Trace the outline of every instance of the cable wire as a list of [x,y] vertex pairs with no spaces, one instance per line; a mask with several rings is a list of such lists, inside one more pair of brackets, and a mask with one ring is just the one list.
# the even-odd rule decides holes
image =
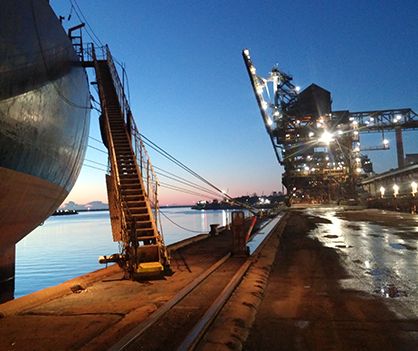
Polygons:
[[105,172],[107,171],[102,169],[101,169],[97,167],[96,167],[86,164],[83,163],[83,166],[98,170]]
[[[160,171],[155,173],[159,174],[158,175],[166,177],[189,186],[217,196],[219,195],[218,193],[213,191],[209,189],[207,189],[201,186],[176,175],[172,173],[162,169],[156,166],[153,168]],[[177,178],[179,179],[174,178],[160,172],[164,172],[168,174]]]
[[86,161],[91,162],[104,167],[106,167],[108,166],[101,163],[91,160],[87,159],[86,159],[83,161]]
[[170,184],[162,183],[160,181],[160,185],[164,188],[177,191],[188,194],[192,195],[201,196],[199,197],[209,198],[209,196],[205,194],[203,194],[190,190],[180,187],[175,186]]
[[174,157],[147,138],[142,134],[140,134],[142,138],[146,140],[146,144],[152,148],[157,152],[171,161],[197,178],[208,185],[213,188],[218,192],[221,193],[226,196],[229,197],[228,195],[224,194],[224,192],[211,183],[201,176],[182,163]]
[[103,153],[107,155],[109,153],[107,152],[97,148],[90,145],[86,145],[89,147],[93,149]]
[[[76,0],[70,0],[71,5],[80,21],[86,23],[87,26],[93,35],[89,34],[87,28],[86,29],[87,32],[92,40],[97,46],[101,46],[101,47],[105,46],[103,44],[95,33],[85,17],[82,12]],[[101,45],[98,45],[94,38],[96,38],[98,42]]]
[[184,230],[189,232],[203,234],[199,231],[197,231],[185,228],[186,227],[181,226],[173,221],[168,217],[167,217],[166,213],[165,215],[161,209],[159,210],[160,214],[161,214],[169,221],[178,227]]
[[89,136],[89,138],[103,145],[104,145],[102,141],[91,136]]

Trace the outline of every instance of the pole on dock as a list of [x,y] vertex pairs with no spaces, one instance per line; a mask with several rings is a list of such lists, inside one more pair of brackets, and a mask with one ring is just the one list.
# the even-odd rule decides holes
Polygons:
[[246,234],[244,229],[245,225],[245,217],[243,211],[233,211],[232,214],[232,248],[231,252],[234,257],[248,257],[248,252],[246,244]]
[[399,168],[403,167],[405,163],[404,160],[404,151],[403,142],[402,131],[400,128],[396,128],[395,130],[396,142],[397,153],[398,167]]

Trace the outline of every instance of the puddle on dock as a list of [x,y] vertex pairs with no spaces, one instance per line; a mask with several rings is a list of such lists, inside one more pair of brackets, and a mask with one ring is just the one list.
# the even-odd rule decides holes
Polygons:
[[375,270],[366,271],[366,274],[371,274],[369,275],[376,276],[387,275],[387,273],[383,271],[375,269]]
[[395,244],[388,244],[393,248],[401,250],[406,249],[406,247],[400,244],[399,244],[393,243]]
[[347,228],[357,231],[358,231],[362,229],[361,226],[353,224],[349,224],[348,223]]
[[339,241],[337,242],[328,242],[324,244],[327,247],[332,248],[345,249],[349,248],[353,248],[353,246],[346,244],[343,242]]
[[415,251],[416,249],[415,247],[405,244],[390,243],[389,245],[393,248],[395,249],[402,250],[406,249],[408,250]]
[[416,275],[418,268],[418,262],[417,258],[418,248],[417,238],[418,234],[418,215],[402,220],[392,213],[384,213],[380,211],[359,211],[350,215],[329,211],[319,209],[310,209],[306,212],[322,215],[331,221],[331,223],[318,223],[316,228],[311,231],[310,236],[314,239],[320,241],[323,246],[334,249],[341,257],[344,265],[352,278],[339,280],[341,285],[344,289],[354,289],[377,298],[394,301],[398,300],[407,301],[411,309],[418,315],[418,286]]

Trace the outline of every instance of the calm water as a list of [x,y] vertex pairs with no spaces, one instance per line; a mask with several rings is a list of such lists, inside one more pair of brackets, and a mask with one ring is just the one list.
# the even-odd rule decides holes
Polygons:
[[[108,210],[99,212],[82,212],[77,215],[50,217],[45,223],[19,242],[16,247],[16,279],[15,298],[55,285],[76,277],[104,267],[98,263],[98,257],[102,255],[108,255],[119,252],[118,243],[113,243]],[[231,211],[220,210],[212,211],[198,211],[187,208],[166,208],[161,211],[170,219],[162,216],[163,233],[166,245],[174,243],[201,233],[208,233],[210,229],[210,224],[226,225],[226,218],[231,219]],[[193,230],[191,232],[184,229]]]

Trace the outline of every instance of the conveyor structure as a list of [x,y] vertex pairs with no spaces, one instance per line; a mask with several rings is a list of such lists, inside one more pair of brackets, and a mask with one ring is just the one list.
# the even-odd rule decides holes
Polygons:
[[314,84],[301,91],[292,82],[292,77],[280,71],[278,67],[274,67],[267,78],[259,77],[247,50],[243,50],[243,57],[263,120],[279,163],[285,167],[281,182],[287,189],[288,204],[298,202],[318,203],[329,202],[357,202],[357,192],[356,185],[359,180],[372,173],[372,164],[368,158],[360,152],[365,150],[360,143],[360,133],[382,132],[382,146],[368,149],[389,149],[389,147],[383,133],[388,130],[395,130],[396,134],[399,167],[403,166],[402,130],[418,128],[418,115],[410,109],[356,112],[344,111],[332,111],[330,92]]

